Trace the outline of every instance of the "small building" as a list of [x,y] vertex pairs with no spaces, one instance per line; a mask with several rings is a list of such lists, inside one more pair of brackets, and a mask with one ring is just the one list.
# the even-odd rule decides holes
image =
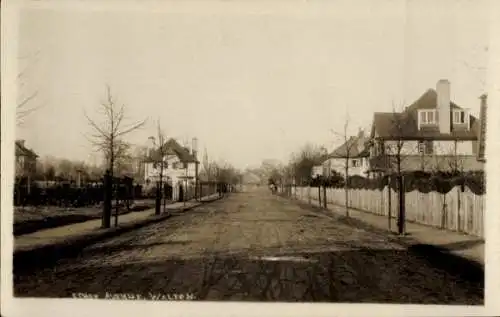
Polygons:
[[199,163],[196,151],[180,145],[175,139],[171,138],[162,145],[160,149],[155,149],[151,148],[144,162],[144,174],[146,186],[155,186],[160,180],[160,174],[162,162],[163,162],[163,167],[162,180],[166,186],[167,199],[176,200],[181,200],[185,197],[185,193],[189,190],[193,193],[197,182]]
[[21,178],[32,177],[36,174],[36,170],[38,155],[31,149],[27,148],[25,144],[25,140],[15,140],[15,174],[16,178]]
[[356,175],[366,177],[369,167],[369,149],[367,145],[368,139],[365,135],[363,130],[360,130],[357,136],[352,136],[343,144],[330,153],[327,158],[323,163],[323,175],[327,176],[331,176],[334,171],[344,177],[346,173],[346,163],[348,168],[348,175],[352,176]]

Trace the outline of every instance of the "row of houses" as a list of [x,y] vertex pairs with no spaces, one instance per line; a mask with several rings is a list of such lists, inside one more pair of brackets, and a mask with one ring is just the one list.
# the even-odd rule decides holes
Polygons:
[[473,116],[467,108],[459,106],[450,99],[450,82],[446,80],[439,80],[435,89],[429,89],[415,101],[407,106],[400,112],[380,112],[374,113],[370,133],[360,130],[358,134],[349,138],[346,142],[331,152],[320,166],[316,166],[313,171],[313,176],[322,175],[326,176],[331,175],[334,171],[345,176],[346,164],[348,164],[348,174],[372,178],[396,171],[399,167],[402,172],[409,171],[483,171],[485,162],[485,146],[487,95],[480,96],[480,119]]
[[[134,169],[140,170],[140,178],[134,181],[143,185],[152,187],[156,186],[162,173],[162,181],[167,185],[168,189],[167,194],[173,199],[178,199],[182,191],[194,187],[198,180],[208,180],[207,172],[204,166],[200,167],[200,163],[197,157],[197,153],[194,143],[191,149],[189,147],[180,145],[177,140],[171,138],[158,148],[150,145],[144,157],[138,158],[134,165]],[[33,177],[36,172],[38,155],[31,149],[27,147],[24,140],[17,140],[15,143],[15,153],[16,177]]]

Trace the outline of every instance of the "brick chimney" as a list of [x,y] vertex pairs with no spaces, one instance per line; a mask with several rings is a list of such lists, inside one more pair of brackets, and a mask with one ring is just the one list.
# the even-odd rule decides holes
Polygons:
[[358,151],[361,153],[364,148],[364,129],[360,128],[359,127],[357,143]]
[[451,134],[451,111],[450,88],[450,81],[443,79],[438,81],[436,86],[437,96],[437,110],[439,121],[438,119],[439,129],[440,133],[447,134]]

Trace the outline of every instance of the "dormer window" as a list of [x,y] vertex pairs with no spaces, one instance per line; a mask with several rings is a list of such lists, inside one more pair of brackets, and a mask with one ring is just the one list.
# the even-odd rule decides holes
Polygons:
[[466,123],[465,112],[462,110],[454,110],[453,113],[453,123],[456,124],[464,124]]
[[423,110],[421,111],[420,112],[420,124],[436,124],[437,122],[437,111],[435,110]]

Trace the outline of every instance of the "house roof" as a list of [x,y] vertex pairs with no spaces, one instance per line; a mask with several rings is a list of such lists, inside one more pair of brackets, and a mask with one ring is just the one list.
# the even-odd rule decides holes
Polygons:
[[15,143],[15,155],[16,157],[21,156],[25,156],[35,158],[39,157],[38,156],[33,150],[28,148],[24,146],[24,142],[20,140],[16,140]]
[[[445,139],[477,140],[479,129],[479,120],[471,114],[470,119],[471,129],[467,130],[463,129],[452,129],[451,134],[441,134],[438,127],[428,127],[418,130],[418,110],[423,109],[435,109],[437,104],[437,92],[433,89],[428,89],[422,96],[409,106],[402,112],[398,113],[388,112],[378,112],[374,113],[372,128],[372,137],[376,137],[386,139],[393,139],[397,138],[408,139],[434,139],[447,140]],[[452,102],[451,102],[451,109],[463,109]]]
[[361,133],[356,136],[352,136],[343,144],[334,150],[327,157],[327,159],[332,158],[344,158],[349,157],[349,158],[369,156],[369,150],[365,143],[369,140]]
[[198,162],[195,156],[190,152],[188,148],[181,146],[175,139],[171,138],[161,146],[162,148],[151,152],[146,158],[145,162],[152,162],[157,160],[162,153],[169,155],[176,155],[182,163],[193,163]]

